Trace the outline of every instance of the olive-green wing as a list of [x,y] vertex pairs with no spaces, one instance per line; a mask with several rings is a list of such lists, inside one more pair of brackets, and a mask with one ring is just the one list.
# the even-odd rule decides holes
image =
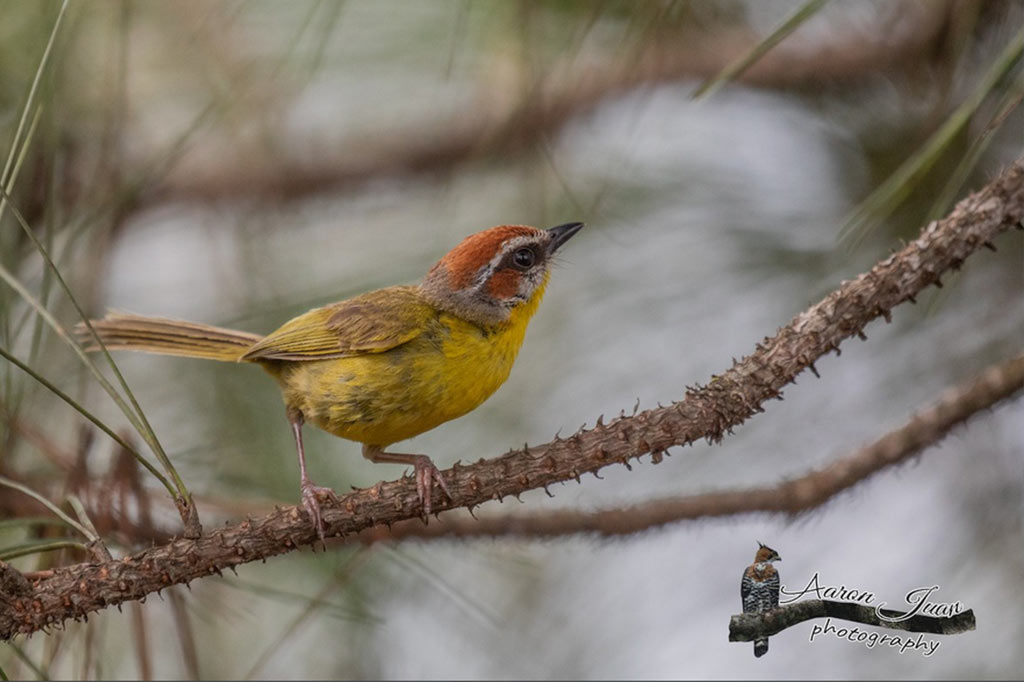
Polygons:
[[343,357],[367,353],[380,353],[406,343],[421,334],[436,315],[435,310],[421,298],[413,287],[392,287],[374,291],[328,306],[312,310],[291,320],[252,346],[242,357],[242,361],[275,360],[309,361]]

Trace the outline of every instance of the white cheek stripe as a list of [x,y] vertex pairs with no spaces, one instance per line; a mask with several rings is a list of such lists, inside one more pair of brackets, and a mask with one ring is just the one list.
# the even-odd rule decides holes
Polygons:
[[[538,238],[533,236],[521,236],[508,240],[487,265],[482,266],[475,277],[472,289],[475,294],[483,294],[483,288],[506,254],[524,245],[535,245],[540,246]],[[518,294],[504,303],[510,307],[520,302],[526,301],[529,297],[527,293],[536,287],[537,283],[528,277],[524,277]]]

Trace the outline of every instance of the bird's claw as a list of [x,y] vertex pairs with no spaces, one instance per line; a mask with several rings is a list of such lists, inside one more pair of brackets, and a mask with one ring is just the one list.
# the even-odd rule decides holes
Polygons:
[[325,542],[325,536],[320,504],[320,496],[335,504],[339,502],[337,495],[331,488],[314,485],[311,481],[307,480],[301,483],[301,499],[303,508],[312,521],[321,542]]
[[440,471],[427,455],[418,455],[414,463],[414,473],[418,497],[423,507],[425,518],[430,516],[432,508],[432,489],[435,482],[450,501],[455,501]]

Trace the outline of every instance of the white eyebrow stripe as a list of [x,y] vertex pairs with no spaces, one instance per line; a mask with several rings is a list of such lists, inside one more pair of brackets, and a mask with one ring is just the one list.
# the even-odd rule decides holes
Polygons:
[[504,243],[502,247],[495,255],[490,262],[481,267],[476,276],[474,282],[472,289],[475,291],[480,291],[506,255],[512,251],[525,245],[533,245],[540,246],[540,235],[524,235],[509,239]]

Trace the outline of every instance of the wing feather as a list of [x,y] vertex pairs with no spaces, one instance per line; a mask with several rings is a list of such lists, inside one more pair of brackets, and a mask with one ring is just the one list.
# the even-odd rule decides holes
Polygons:
[[313,361],[371,353],[381,353],[408,342],[423,333],[436,313],[422,298],[415,287],[404,286],[387,288],[366,293],[344,301],[310,311],[291,320],[252,346],[241,359],[246,361],[269,360]]

